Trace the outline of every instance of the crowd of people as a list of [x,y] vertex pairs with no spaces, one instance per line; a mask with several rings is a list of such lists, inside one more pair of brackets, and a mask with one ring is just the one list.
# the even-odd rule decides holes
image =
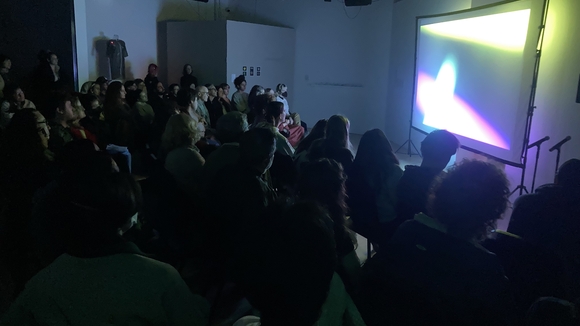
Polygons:
[[[43,51],[29,90],[10,80],[11,59],[0,55],[0,317],[2,325],[306,325],[577,325],[577,300],[580,296],[580,159],[562,164],[556,181],[516,201],[508,231],[495,230],[509,205],[509,184],[503,171],[492,163],[465,160],[444,171],[460,144],[456,137],[443,129],[432,132],[421,142],[422,164],[402,167],[383,131],[376,129],[365,132],[355,153],[349,137],[350,121],[338,114],[317,122],[310,130],[297,113],[290,110],[286,84],[268,88],[255,84],[247,94],[247,82],[242,75],[234,80],[235,92],[230,96],[229,84],[199,84],[190,64],[184,65],[182,80],[167,87],[157,78],[157,65],[151,64],[144,79],[111,82],[104,77],[84,83],[78,92],[70,92],[65,72],[59,71],[57,55]],[[357,257],[357,233],[374,245],[367,257]]]

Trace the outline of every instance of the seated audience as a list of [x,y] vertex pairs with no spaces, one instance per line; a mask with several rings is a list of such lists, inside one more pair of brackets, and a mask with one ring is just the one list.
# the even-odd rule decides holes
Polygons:
[[155,118],[155,114],[152,107],[148,103],[148,97],[146,92],[139,90],[135,90],[136,100],[134,104],[133,109],[137,114],[138,119],[144,124],[148,126],[152,124]]
[[270,325],[364,325],[362,318],[339,277],[334,271],[336,264],[336,256],[332,232],[327,223],[328,217],[323,210],[311,203],[300,203],[282,212],[274,212],[262,228],[264,232],[258,241],[251,241],[252,248],[242,272],[243,278],[243,287],[252,306],[259,311],[261,317],[247,316],[236,322],[234,326]]
[[50,182],[54,176],[53,168],[54,154],[47,148],[50,136],[48,122],[41,113],[35,110],[28,108],[17,111],[12,118],[4,133],[0,142],[0,197],[0,207],[2,211],[0,218],[0,260],[5,263],[14,285],[15,295],[21,291],[28,280],[37,270],[35,262],[30,259],[32,252],[31,244],[33,239],[28,231],[33,197],[35,192]]
[[24,108],[29,108],[36,109],[35,105],[30,100],[26,99],[25,94],[19,86],[15,84],[8,84],[4,89],[4,101],[1,102],[0,107],[0,129],[5,129],[13,115],[17,111]]
[[70,130],[72,134],[75,139],[87,139],[94,143],[94,144],[98,144],[98,142],[95,134],[94,134],[83,126],[80,121],[87,117],[85,110],[81,103],[80,94],[75,94],[71,99],[71,104],[73,108],[75,119],[70,122]]
[[109,125],[111,133],[107,143],[125,147],[132,148],[135,142],[135,132],[137,128],[129,107],[125,102],[126,92],[122,83],[117,81],[111,83],[108,87],[105,101],[103,107],[103,111],[104,121]]
[[99,96],[100,103],[104,103],[106,94],[108,87],[108,82],[109,82],[107,78],[103,76],[99,76],[95,82],[95,84],[92,88],[93,93],[97,93],[95,95]]
[[210,183],[206,196],[208,208],[215,222],[212,224],[214,228],[216,245],[221,247],[219,251],[224,255],[224,259],[230,264],[236,265],[235,259],[246,241],[254,236],[262,222],[262,215],[268,206],[274,202],[277,197],[276,193],[268,184],[264,178],[272,163],[276,146],[275,135],[271,129],[255,128],[244,133],[240,140],[240,156],[236,165],[222,169]]
[[421,151],[423,158],[421,166],[407,165],[397,187],[397,216],[403,221],[411,219],[417,214],[422,212],[426,213],[427,197],[429,190],[434,179],[441,174],[449,162],[452,156],[455,155],[459,146],[459,142],[455,136],[446,130],[437,130],[430,133],[421,143]]
[[141,193],[138,185],[131,176],[112,172],[107,177],[95,178],[62,190],[59,209],[66,228],[64,237],[66,252],[32,278],[3,319],[2,325],[31,325],[40,322],[47,324],[120,324],[127,325],[140,324],[207,325],[209,310],[205,299],[192,294],[176,270],[172,267],[146,257],[134,244],[123,239],[122,234],[132,227],[135,222],[141,199]]
[[294,126],[302,126],[304,134],[307,130],[307,124],[300,120],[300,116],[296,113],[290,112],[288,103],[287,99],[288,95],[288,87],[284,84],[278,84],[276,88],[275,96],[277,101],[284,103],[285,108],[284,108],[289,125]]
[[555,293],[541,294],[545,296],[553,296],[557,295],[565,299],[574,300],[580,296],[580,282],[576,276],[580,271],[580,223],[578,219],[580,215],[580,203],[578,199],[580,195],[580,159],[571,159],[560,166],[554,184],[550,184],[539,187],[535,193],[522,196],[516,200],[508,229],[509,232],[520,237],[526,242],[547,254],[554,255],[564,262],[564,275],[567,280],[564,286],[568,293],[564,294]]
[[75,113],[71,101],[71,96],[67,94],[68,95],[56,95],[47,102],[47,113],[49,113],[52,118],[49,122],[50,130],[49,149],[54,153],[58,154],[65,144],[73,140],[74,138],[70,126],[71,122],[76,119]]
[[136,81],[131,80],[127,80],[126,82],[125,80],[124,86],[127,92],[129,92],[137,90],[137,86],[135,82]]
[[227,112],[229,112],[233,111],[232,103],[231,102],[228,97],[229,89],[229,85],[225,84],[220,84],[217,88],[217,96],[218,100],[222,107],[224,116]]
[[198,85],[199,87],[197,78],[193,75],[193,70],[191,65],[189,64],[185,64],[182,71],[182,76],[180,79],[180,83],[181,89],[189,90],[190,89],[195,89]]
[[208,111],[211,124],[211,128],[215,129],[218,119],[225,114],[225,110],[220,101],[218,97],[218,91],[216,87],[212,84],[208,84],[204,86],[208,89],[208,97],[205,103],[206,108]]
[[326,128],[326,138],[314,141],[310,147],[307,155],[308,161],[315,161],[324,158],[333,159],[342,165],[344,171],[348,171],[354,159],[350,149],[349,132],[350,122],[346,117],[339,115],[334,115],[328,120]]
[[197,101],[196,113],[208,124],[205,125],[209,128],[211,125],[211,120],[210,115],[207,108],[206,107],[205,103],[208,101],[209,97],[209,92],[208,88],[202,85],[203,86],[199,86],[195,89],[195,93]]
[[169,120],[162,138],[163,149],[167,154],[165,158],[165,167],[171,174],[184,191],[194,198],[199,192],[201,183],[202,169],[205,162],[198,149],[195,145],[203,136],[203,131],[198,129],[196,121],[187,115],[182,113],[172,116]]
[[191,90],[183,89],[178,92],[178,95],[176,99],[176,103],[180,110],[180,112],[186,114],[199,123],[203,124],[205,126],[207,125],[207,121],[199,114],[198,108],[199,102],[195,92]]
[[297,187],[297,194],[300,199],[314,201],[323,207],[328,211],[332,221],[334,237],[336,245],[336,251],[338,258],[337,272],[341,277],[351,295],[355,294],[358,288],[360,272],[360,261],[355,251],[356,241],[355,235],[346,227],[346,216],[347,212],[346,199],[346,190],[345,186],[346,176],[340,164],[335,161],[326,159],[322,159],[304,165],[299,175]]
[[83,83],[81,87],[80,92],[82,94],[87,94],[89,93],[91,88],[94,83],[93,81],[88,81],[84,83]]
[[248,97],[248,106],[249,112],[247,113],[250,121],[254,121],[254,117],[257,115],[256,110],[256,101],[259,96],[265,94],[264,88],[262,86],[258,85],[254,85],[251,89],[249,94]]
[[296,166],[299,171],[301,164],[307,162],[307,154],[310,147],[314,141],[325,138],[325,132],[327,124],[327,119],[322,119],[317,122],[311,130],[310,133],[299,142],[294,155],[294,159]]
[[392,223],[396,220],[397,185],[403,173],[389,141],[383,132],[379,129],[374,129],[367,132],[362,136],[355,159],[348,173],[347,187],[349,207],[353,230],[375,243],[379,243],[390,235],[398,227],[399,223]]
[[232,112],[229,112],[218,119],[216,127],[217,127],[217,137],[221,144],[215,151],[210,154],[205,163],[203,170],[203,174],[206,184],[215,178],[218,173],[227,166],[234,165],[239,161],[239,141],[244,132],[248,131],[248,123],[245,114],[235,111]]
[[291,157],[295,153],[293,148],[288,141],[279,131],[278,126],[284,121],[284,117],[283,104],[279,102],[269,102],[266,108],[265,118],[265,122],[261,123],[256,126],[259,128],[271,128],[276,136],[276,151],[281,154],[286,155]]
[[240,75],[234,80],[234,84],[237,90],[232,96],[232,100],[234,108],[238,111],[244,113],[249,114],[248,95],[245,91],[247,83],[244,76]]
[[511,325],[515,314],[510,287],[497,257],[482,247],[479,242],[486,238],[508,206],[509,185],[504,173],[492,164],[479,161],[466,161],[453,168],[432,191],[430,216],[419,214],[399,227],[386,247],[365,263],[363,287],[358,306],[367,325]]

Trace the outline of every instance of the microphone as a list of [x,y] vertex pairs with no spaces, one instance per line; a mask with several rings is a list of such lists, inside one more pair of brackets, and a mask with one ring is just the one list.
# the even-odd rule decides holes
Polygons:
[[571,138],[572,137],[568,136],[561,141],[555,145],[551,148],[548,150],[551,152],[557,149],[559,150],[562,145],[571,140]]
[[549,140],[551,138],[548,136],[545,137],[533,143],[528,145],[527,148],[529,149],[533,147],[541,145],[542,143]]

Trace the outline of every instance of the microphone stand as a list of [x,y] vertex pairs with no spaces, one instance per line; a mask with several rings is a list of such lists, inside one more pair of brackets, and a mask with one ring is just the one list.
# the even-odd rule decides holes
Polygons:
[[537,147],[536,155],[535,160],[532,183],[531,190],[532,194],[534,191],[538,165],[540,154],[541,148],[541,144],[544,142],[549,140],[550,138],[551,137],[547,136],[543,138],[528,146],[528,150],[533,147]]
[[556,163],[555,172],[555,176],[557,176],[558,172],[562,145],[572,139],[570,138],[572,137],[568,136],[551,148],[548,150],[551,152],[555,150],[557,151]]

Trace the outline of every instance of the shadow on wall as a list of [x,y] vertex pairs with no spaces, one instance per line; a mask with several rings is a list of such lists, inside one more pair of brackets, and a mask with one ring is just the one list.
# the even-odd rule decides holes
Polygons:
[[[108,42],[111,38],[105,36],[103,32],[100,32],[99,36],[93,38],[93,43],[92,54],[95,58],[95,68],[96,66],[97,77],[104,76],[108,79],[111,80],[111,75],[109,59],[107,55],[107,46]],[[132,71],[132,66],[129,60],[125,59],[125,80],[134,80],[134,74]]]

